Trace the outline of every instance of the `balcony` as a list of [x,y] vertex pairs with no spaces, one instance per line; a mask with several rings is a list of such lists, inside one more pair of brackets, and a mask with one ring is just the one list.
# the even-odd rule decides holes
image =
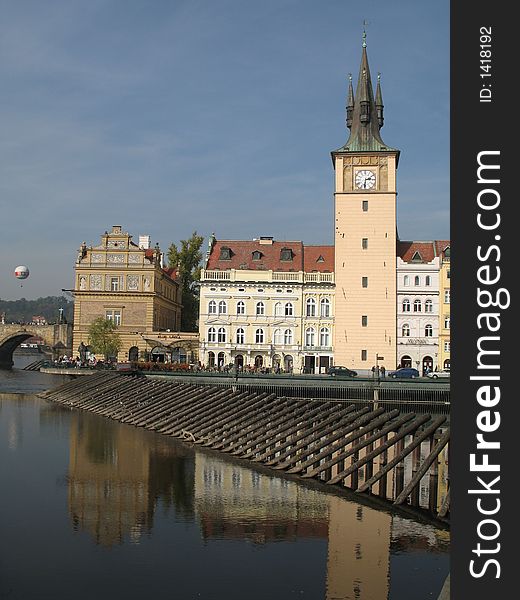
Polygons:
[[237,270],[233,269],[229,270],[208,270],[202,269],[201,274],[201,281],[228,282],[254,282],[299,284],[310,283],[323,283],[334,284],[334,273],[327,273],[317,272],[305,273],[301,271],[295,272],[284,272],[268,270]]

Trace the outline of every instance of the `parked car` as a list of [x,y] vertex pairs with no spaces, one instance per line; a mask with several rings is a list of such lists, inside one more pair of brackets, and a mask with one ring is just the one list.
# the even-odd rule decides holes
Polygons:
[[328,369],[328,374],[333,377],[338,376],[355,377],[357,376],[357,372],[347,368],[343,366],[333,366]]
[[392,378],[416,378],[420,375],[418,370],[414,368],[401,368],[394,371],[389,372],[387,375]]
[[450,371],[446,370],[440,370],[442,371],[438,371],[428,372],[427,377],[435,379],[440,378],[450,378]]

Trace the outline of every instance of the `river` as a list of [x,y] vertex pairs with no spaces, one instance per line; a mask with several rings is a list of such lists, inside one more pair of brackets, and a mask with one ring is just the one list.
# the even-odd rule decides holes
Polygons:
[[34,394],[64,382],[63,378],[20,369],[35,357],[18,357],[13,371],[0,371],[0,472],[2,509],[0,516],[0,598],[11,600],[54,600],[172,598],[179,600],[292,600],[436,600],[449,570],[449,532],[428,522],[388,511],[324,490],[321,486],[300,484],[203,449],[195,448],[168,437],[40,400]]

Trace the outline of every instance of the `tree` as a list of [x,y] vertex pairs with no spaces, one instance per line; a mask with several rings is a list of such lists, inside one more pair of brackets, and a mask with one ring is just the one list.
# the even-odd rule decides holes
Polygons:
[[98,317],[92,321],[88,329],[88,333],[89,337],[88,342],[93,352],[97,354],[103,354],[106,362],[112,356],[117,356],[118,353],[122,346],[122,341],[120,335],[117,331],[117,326],[114,321],[103,317]]
[[200,278],[202,254],[201,249],[204,239],[194,231],[190,238],[186,240],[181,240],[181,245],[180,250],[173,242],[170,246],[167,253],[168,267],[177,269],[180,282],[182,286],[182,303],[181,330],[188,332],[197,330],[197,325],[199,310],[199,290],[197,282]]

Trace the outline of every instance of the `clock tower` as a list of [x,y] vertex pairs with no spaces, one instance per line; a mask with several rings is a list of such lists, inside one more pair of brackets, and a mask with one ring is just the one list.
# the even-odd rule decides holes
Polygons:
[[383,143],[380,131],[383,125],[383,104],[379,75],[374,96],[366,49],[366,34],[363,33],[362,55],[355,97],[350,76],[347,103],[347,125],[350,135],[345,145],[331,153],[335,171],[335,316],[334,363],[350,368],[369,369],[375,364],[390,369],[396,368],[396,172],[400,151]]

